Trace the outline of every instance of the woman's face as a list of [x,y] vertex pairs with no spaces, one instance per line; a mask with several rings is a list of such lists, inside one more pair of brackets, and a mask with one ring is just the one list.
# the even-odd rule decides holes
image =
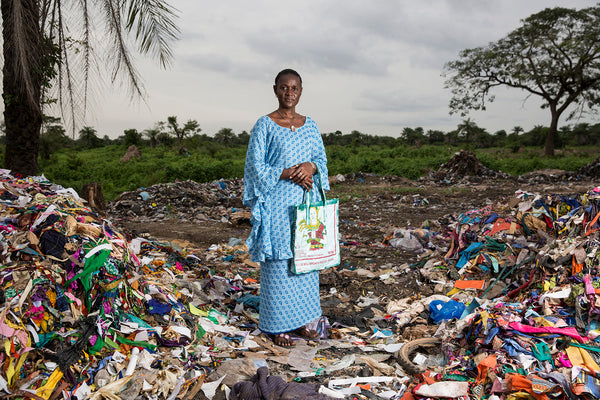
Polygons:
[[295,108],[299,101],[302,91],[302,86],[299,78],[292,74],[286,74],[281,76],[274,87],[274,91],[279,103],[279,107],[286,109]]

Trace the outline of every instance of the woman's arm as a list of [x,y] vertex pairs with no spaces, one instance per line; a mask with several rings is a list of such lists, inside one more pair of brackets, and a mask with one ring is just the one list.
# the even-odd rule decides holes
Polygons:
[[275,186],[283,173],[284,169],[280,167],[273,167],[266,162],[267,158],[267,128],[264,120],[259,119],[253,128],[251,133],[246,155],[244,175],[244,184],[245,188],[244,197],[244,202],[253,200],[267,195]]

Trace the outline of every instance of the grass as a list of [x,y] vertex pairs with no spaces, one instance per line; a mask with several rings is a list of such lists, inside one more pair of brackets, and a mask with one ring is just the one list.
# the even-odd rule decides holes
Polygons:
[[[125,163],[119,161],[126,151],[126,146],[113,145],[92,149],[60,149],[47,160],[40,160],[40,172],[53,182],[80,191],[85,183],[98,182],[107,201],[113,200],[123,192],[175,180],[191,180],[202,182],[243,177],[245,146],[230,146],[211,144],[210,148],[191,148],[189,156],[179,155],[176,148],[160,147],[155,148],[141,147],[142,157]],[[330,175],[358,173],[399,176],[414,180],[438,168],[447,161],[461,148],[429,145],[418,148],[407,146],[386,147],[382,146],[362,146],[354,144],[345,146],[333,145],[326,148]],[[574,171],[588,164],[597,157],[598,149],[586,147],[574,147],[561,150],[553,157],[545,157],[541,148],[526,148],[516,152],[506,148],[497,148],[474,150],[475,154],[482,163],[489,168],[516,176],[538,169],[559,169]],[[420,188],[395,185],[381,185],[371,188],[362,185],[355,188],[344,185],[343,191],[334,183],[333,190],[341,200],[384,193],[399,194],[420,194]],[[446,188],[443,190],[458,190],[455,188]]]

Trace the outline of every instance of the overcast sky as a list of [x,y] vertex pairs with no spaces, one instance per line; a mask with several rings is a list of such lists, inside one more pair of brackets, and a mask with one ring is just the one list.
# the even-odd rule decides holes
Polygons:
[[[130,103],[125,90],[109,86],[96,101],[85,123],[96,128],[100,136],[118,137],[124,129],[133,128],[142,131],[174,114],[181,121],[197,119],[204,133],[212,135],[222,128],[231,128],[237,133],[250,130],[257,118],[274,110],[277,105],[272,88],[274,75],[283,68],[294,68],[302,75],[304,91],[297,111],[316,120],[322,133],[339,130],[346,134],[355,129],[365,134],[398,136],[404,127],[419,127],[448,131],[456,128],[463,118],[448,113],[449,90],[445,88],[441,73],[445,63],[456,58],[460,50],[485,45],[502,37],[520,25],[520,20],[547,7],[561,6],[575,8],[593,6],[597,1],[569,0],[399,0],[395,1],[333,0],[274,1],[270,0],[224,0],[220,1],[170,0],[180,13],[181,38],[174,46],[175,59],[171,69],[161,70],[157,63],[142,59],[137,61],[148,95],[147,104]],[[490,133],[520,125],[527,131],[537,125],[549,126],[550,112],[540,109],[538,100],[514,89],[497,91],[496,101],[484,112],[470,113],[470,118]]]

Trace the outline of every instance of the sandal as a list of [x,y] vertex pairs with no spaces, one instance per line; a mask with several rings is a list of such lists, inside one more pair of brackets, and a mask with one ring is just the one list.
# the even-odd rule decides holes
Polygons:
[[297,329],[291,332],[294,334],[303,338],[303,339],[310,340],[314,340],[318,339],[320,335],[319,334],[316,330],[310,329],[305,326],[302,327]]
[[288,333],[280,333],[278,334],[270,335],[271,339],[275,345],[288,348],[289,347],[293,347],[295,344],[293,340]]

